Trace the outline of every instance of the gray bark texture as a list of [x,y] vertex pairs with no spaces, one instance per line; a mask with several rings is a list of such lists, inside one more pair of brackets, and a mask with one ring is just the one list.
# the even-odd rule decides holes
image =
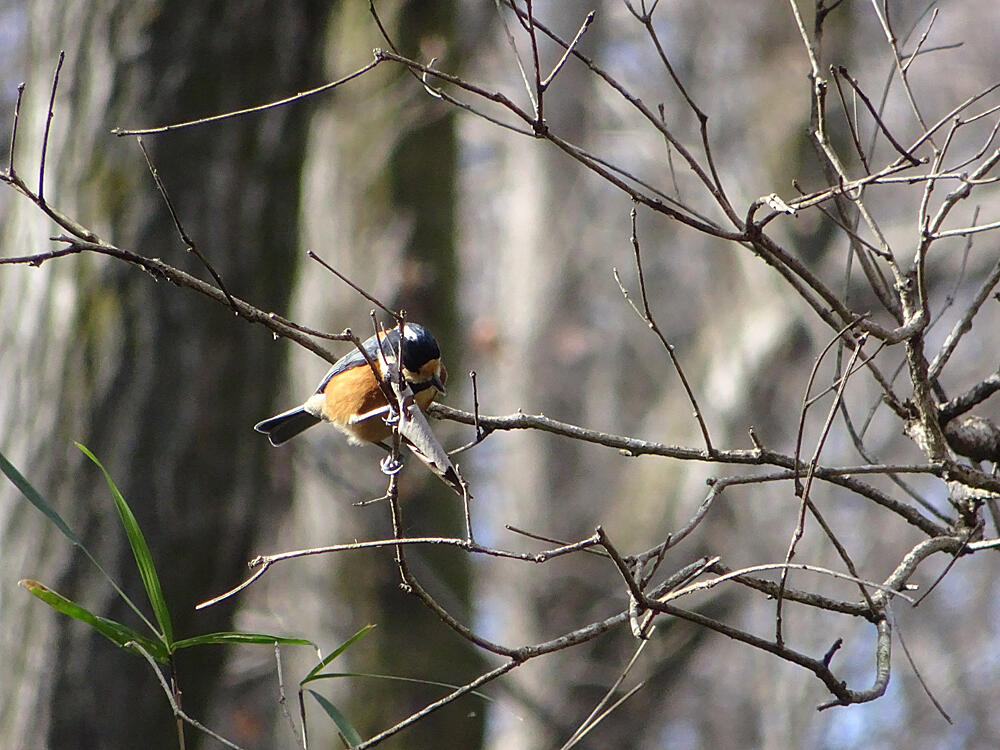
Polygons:
[[[248,428],[272,403],[281,363],[269,356],[270,334],[236,324],[228,311],[115,261],[93,256],[17,269],[0,281],[0,343],[6,387],[0,390],[0,431],[3,450],[64,517],[134,600],[142,601],[141,586],[103,479],[71,442],[84,442],[111,471],[147,534],[179,636],[230,629],[233,604],[195,613],[193,604],[227,587],[245,568],[254,537],[285,505],[265,467],[265,447]],[[67,53],[57,95],[45,171],[45,196],[55,205],[119,245],[164,258],[204,278],[210,278],[179,241],[134,139],[114,139],[111,127],[172,123],[270,99],[311,79],[323,14],[318,4],[269,2],[189,3],[107,2],[27,3],[21,18],[19,74],[28,83],[19,127],[16,168],[23,174],[37,173],[49,88],[60,47]],[[177,747],[170,709],[144,663],[120,651],[77,622],[56,615],[15,585],[17,578],[35,578],[106,616],[128,620],[129,614],[104,580],[6,482],[0,489],[2,567],[0,661],[4,666],[0,726],[6,747]],[[306,134],[304,107],[226,123],[214,132],[190,131],[145,141],[186,230],[215,266],[232,294],[278,308],[286,303],[293,281],[289,262],[296,253],[299,179]],[[186,705],[203,707],[217,690],[224,651],[217,648],[181,655],[177,667]],[[32,205],[6,197],[2,247],[19,253],[42,249],[53,230]]]

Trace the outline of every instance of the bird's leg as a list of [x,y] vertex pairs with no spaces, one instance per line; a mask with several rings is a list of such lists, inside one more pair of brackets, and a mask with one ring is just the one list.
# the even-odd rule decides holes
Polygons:
[[397,456],[393,456],[393,450],[390,446],[383,442],[372,443],[384,450],[389,454],[380,460],[380,468],[384,474],[391,476],[397,474],[403,468],[404,464],[401,455]]

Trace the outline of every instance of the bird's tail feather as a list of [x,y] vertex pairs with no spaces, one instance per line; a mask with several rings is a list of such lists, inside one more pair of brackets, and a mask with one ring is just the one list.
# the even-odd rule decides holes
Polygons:
[[262,421],[253,427],[257,431],[266,434],[272,445],[276,446],[280,445],[321,421],[319,417],[307,412],[300,406]]

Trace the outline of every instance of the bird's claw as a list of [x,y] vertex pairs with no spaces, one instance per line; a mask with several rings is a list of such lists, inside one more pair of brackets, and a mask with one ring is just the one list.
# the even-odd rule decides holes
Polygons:
[[380,462],[380,467],[383,473],[390,476],[397,474],[403,467],[403,462],[398,458],[390,455],[383,458]]

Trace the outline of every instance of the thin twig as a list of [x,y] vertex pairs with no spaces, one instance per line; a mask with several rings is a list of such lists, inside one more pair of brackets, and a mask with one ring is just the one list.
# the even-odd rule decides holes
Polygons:
[[278,684],[279,695],[278,702],[282,713],[288,723],[293,737],[296,738],[304,750],[306,749],[304,732],[300,735],[299,730],[287,707],[287,701],[284,684],[280,648],[280,643],[276,641],[274,645],[274,651]]
[[535,102],[535,113],[533,128],[536,134],[543,134],[546,128],[544,117],[544,88],[541,83],[541,74],[537,39],[535,29],[532,0],[524,0],[526,9],[527,28],[531,44],[532,56],[532,64],[534,76],[534,86],[536,95]]
[[667,340],[660,329],[653,316],[649,303],[643,271],[640,246],[637,234],[637,212],[634,205],[630,212],[632,232],[630,237],[636,265],[641,299],[643,306],[642,311],[632,302],[619,277],[616,270],[613,271],[621,292],[626,300],[637,314],[657,337],[667,352],[672,364],[680,379],[688,399],[692,406],[694,415],[702,433],[708,455],[713,456],[715,452],[706,424],[696,398],[671,344]]
[[[558,547],[565,547],[568,543],[564,541],[519,528],[509,524],[505,524],[504,528],[513,533],[521,535],[525,537],[550,544],[558,545]],[[606,557],[607,553],[600,549],[593,546],[589,546],[581,549],[582,552],[601,557]],[[594,541],[596,545],[596,540],[593,536],[586,539],[589,541]]]
[[137,142],[156,186],[166,206],[175,228],[182,241],[186,246],[189,252],[193,253],[201,262],[209,272],[228,301],[231,308],[235,311],[235,302],[224,284],[220,275],[197,247],[184,228],[160,176],[143,141],[141,136],[136,136]]
[[907,66],[904,66],[897,42],[896,36],[891,27],[888,11],[888,3],[883,0],[884,5],[881,9],[877,0],[871,0],[873,8],[881,24],[890,47],[904,93],[917,120],[921,126],[926,128],[926,124],[918,106],[910,86],[907,72]]
[[841,65],[836,69],[839,73],[852,87],[870,112],[876,124],[896,151],[913,166],[920,166],[923,162],[905,149],[891,133],[874,106],[859,84],[849,73],[846,67]]
[[449,456],[454,456],[466,451],[483,442],[490,433],[482,428],[478,421],[479,411],[479,403],[477,379],[477,374],[475,370],[470,370],[469,375],[472,384],[473,396],[473,408],[475,436],[470,442],[453,450],[449,451]]
[[217,122],[250,114],[258,113],[289,104],[333,89],[363,75],[384,61],[376,56],[373,61],[354,72],[337,80],[312,89],[300,92],[282,99],[251,107],[183,122],[147,128],[128,129],[124,128],[115,128],[110,132],[118,137],[133,135],[147,135],[158,134]]
[[915,661],[908,648],[899,626],[898,619],[893,616],[892,608],[887,608],[889,616],[893,618],[893,628],[906,657],[921,687],[928,698],[945,720],[952,726],[954,723],[949,715],[933,694],[917,666]]
[[8,175],[14,176],[15,172],[14,164],[16,140],[22,101],[23,96],[26,84],[22,82],[17,85],[17,96],[14,110],[10,141],[8,167]]
[[387,306],[325,261],[318,254],[311,250],[307,250],[307,255],[310,259],[315,260],[332,273],[369,301],[374,304],[385,312],[398,322],[400,314]]
[[520,665],[519,661],[512,659],[498,667],[483,674],[474,680],[458,688],[442,698],[430,704],[389,728],[375,735],[351,749],[353,750],[365,750],[374,746],[427,716],[435,711],[476,690],[510,671]]
[[39,202],[45,204],[44,191],[44,181],[47,151],[49,139],[51,123],[54,115],[54,105],[61,69],[63,65],[65,57],[65,50],[60,50],[59,56],[52,84],[41,150],[37,197]]
[[[89,229],[61,212],[46,201],[42,200],[37,194],[33,192],[17,173],[7,174],[0,172],[0,181],[8,184],[31,201],[47,216],[59,226],[77,238],[89,243],[103,244],[101,238]],[[38,259],[37,263],[33,260],[26,261],[35,264],[39,264],[49,258],[47,253],[39,253],[32,256],[22,256],[22,257]],[[21,260],[0,259],[0,263],[9,262],[26,262]]]
[[847,101],[840,82],[841,78],[837,73],[837,69],[833,68],[834,80],[841,103],[856,152],[860,159],[863,167],[866,174],[871,174],[871,169],[867,157],[860,141],[860,134],[858,131],[858,120],[856,112],[854,117],[851,117]]
[[1000,260],[998,260],[972,299],[962,316],[958,320],[927,369],[927,377],[932,380],[936,380],[965,334],[972,330],[972,320],[1000,282]]
[[[823,528],[853,576],[858,577],[852,561],[832,531],[825,522],[810,498],[811,487],[822,449],[828,436],[848,382],[848,378],[867,338],[867,334],[862,334],[859,338],[848,364],[846,373],[839,385],[810,462],[804,487],[795,487],[802,498],[796,526],[791,538],[785,557],[785,562],[789,563],[794,556],[796,547],[803,534],[807,507]],[[776,603],[776,640],[779,644],[783,642],[782,625],[782,612],[783,598],[781,594],[786,584],[789,569],[783,569],[781,575],[779,594]],[[862,595],[874,611],[874,605],[864,585],[860,585]]]
[[608,707],[608,703],[616,690],[621,686],[649,642],[648,638],[640,642],[629,661],[614,682],[591,712],[559,750],[569,750],[580,742],[590,731],[634,694],[646,684],[641,682],[634,686]]
[[554,78],[560,71],[595,18],[596,12],[592,10],[588,13],[576,35],[570,43],[547,77],[539,83],[540,90],[543,91],[548,88]]
[[515,60],[533,110],[537,110],[537,106],[536,99],[528,78],[525,68],[518,51],[515,39],[509,27],[501,9],[500,0],[494,0],[494,4],[508,43],[513,52]]
[[[953,520],[942,512],[901,479],[898,475],[888,472],[886,477],[928,512],[944,523],[950,525]],[[866,461],[872,464],[880,463],[866,448],[863,441],[863,431],[859,433],[852,419],[845,403],[841,401],[840,410],[849,435],[860,456]],[[879,399],[874,405],[872,412],[883,402]]]
[[[935,7],[932,12],[931,18],[926,28],[919,39],[912,53],[906,56],[906,61],[902,67],[901,72],[905,74],[914,60],[921,54],[923,46],[926,41],[939,14],[939,8]],[[947,45],[951,47],[954,45]]]
[[968,529],[965,534],[962,543],[957,550],[954,551],[951,558],[948,563],[933,582],[913,604],[914,608],[920,605],[932,592],[946,576],[966,549],[968,543],[974,534],[981,531],[981,526],[977,526]]
[[[856,325],[858,321],[853,321],[839,330],[828,342],[824,348],[816,358],[811,369],[803,396],[796,439],[795,456],[794,466],[800,466],[801,450],[805,428],[805,424],[807,412],[814,400],[809,397],[821,364],[826,355],[841,338],[846,333]],[[795,483],[795,490],[797,495],[801,495],[803,490],[801,483],[796,476]]]
[[156,663],[154,657],[146,651],[140,643],[133,641],[124,644],[124,648],[135,648],[151,666],[169,702],[174,716],[184,722],[233,750],[243,750],[240,746],[213,731],[186,714],[177,703],[174,694]]
[[[423,545],[456,547],[471,553],[540,564],[561,556],[586,549],[597,544],[597,540],[594,536],[535,553],[524,553],[489,547],[458,537],[415,537],[384,539],[300,549],[255,557],[248,565],[255,572],[239,585],[222,594],[197,605],[196,610],[211,606],[231,597],[246,588],[258,579],[274,564],[288,560],[311,556],[389,547],[400,548],[405,545]],[[384,499],[391,499],[388,494]]]

